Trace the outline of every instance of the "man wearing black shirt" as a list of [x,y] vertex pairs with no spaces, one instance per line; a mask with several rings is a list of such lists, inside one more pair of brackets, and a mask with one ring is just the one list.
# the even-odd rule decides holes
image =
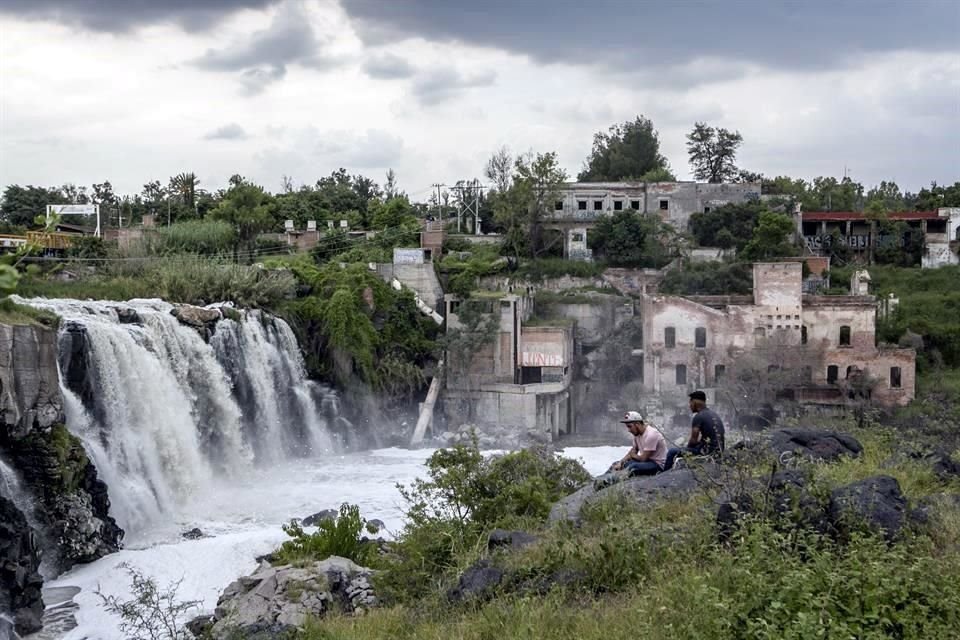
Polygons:
[[723,452],[725,444],[725,431],[723,423],[720,417],[706,406],[706,394],[702,391],[695,391],[689,395],[689,402],[690,410],[695,414],[691,424],[691,434],[686,447],[675,447],[668,450],[665,470],[671,469],[677,456],[682,454],[705,455],[716,455]]

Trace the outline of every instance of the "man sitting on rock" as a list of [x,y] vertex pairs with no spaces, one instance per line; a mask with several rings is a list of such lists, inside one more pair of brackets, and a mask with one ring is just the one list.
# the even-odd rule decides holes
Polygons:
[[651,425],[646,425],[642,416],[637,411],[628,411],[621,421],[633,436],[634,444],[624,457],[613,464],[608,472],[612,471],[627,470],[630,476],[639,475],[654,475],[664,470],[667,457],[666,441],[661,432]]
[[672,469],[676,458],[683,455],[713,456],[722,453],[725,445],[725,431],[723,422],[720,417],[706,406],[706,394],[702,391],[695,391],[689,394],[689,406],[694,415],[692,420],[690,437],[686,447],[674,447],[669,449],[666,457],[665,470]]

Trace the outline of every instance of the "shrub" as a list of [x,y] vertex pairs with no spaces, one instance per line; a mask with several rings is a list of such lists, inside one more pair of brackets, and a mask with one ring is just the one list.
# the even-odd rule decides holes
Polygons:
[[188,220],[165,227],[160,227],[157,231],[156,251],[161,254],[186,253],[205,255],[219,255],[226,256],[231,253],[236,241],[236,233],[234,227],[226,221],[206,220]]
[[275,554],[276,561],[282,564],[303,564],[336,556],[347,558],[363,566],[368,566],[375,556],[376,546],[362,538],[362,533],[366,530],[373,534],[373,529],[367,529],[367,522],[360,514],[359,506],[344,503],[340,506],[338,517],[321,520],[315,533],[306,533],[297,521],[293,521],[283,527],[285,533],[292,538],[282,544]]
[[194,303],[209,303],[217,301],[232,301],[242,307],[267,307],[275,305],[285,298],[293,297],[295,278],[289,271],[264,269],[256,266],[248,266],[184,256],[159,262],[156,266],[157,289],[166,300]]

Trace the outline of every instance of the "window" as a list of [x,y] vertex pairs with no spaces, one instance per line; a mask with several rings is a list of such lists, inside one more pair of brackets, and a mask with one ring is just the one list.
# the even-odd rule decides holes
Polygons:
[[711,209],[709,208],[711,207],[704,207],[704,213],[709,213]]
[[801,343],[803,344],[807,344],[808,338],[807,328],[806,325],[802,325],[800,331],[801,329]]
[[461,302],[460,300],[454,300],[450,302],[450,313],[458,313],[460,308]]
[[578,200],[578,210],[586,210],[587,208],[587,201],[583,200]]
[[576,232],[576,233],[571,234],[571,241],[574,242],[583,242],[584,240],[584,234],[580,232]]
[[676,385],[685,385],[687,380],[687,366],[679,363],[676,367]]
[[703,327],[697,327],[695,330],[695,348],[706,348],[706,329]]
[[845,379],[850,379],[852,373],[855,375],[858,371],[857,367],[853,365],[846,367]]
[[666,327],[664,330],[664,343],[666,348],[674,348],[676,343],[676,331],[674,327]]
[[593,203],[593,209],[594,211],[598,211],[602,210],[603,206],[603,201],[601,200],[594,200]]
[[838,365],[829,365],[827,369],[827,384],[836,384],[838,377]]
[[890,388],[901,388],[901,367],[890,367]]
[[640,201],[638,200],[631,200],[630,207],[631,205],[631,209],[635,210],[639,210],[640,208]]
[[500,303],[500,308],[503,309],[510,309],[512,305],[511,301],[509,300],[501,300]]
[[613,202],[614,206],[614,211],[619,211],[623,210],[623,201],[617,200]]
[[659,209],[662,210],[668,210],[669,205],[669,201],[661,199],[659,202]]
[[558,211],[562,211],[563,209],[563,201],[558,199],[555,203],[555,210]]
[[756,327],[754,330],[754,335],[757,337],[764,337],[766,332],[765,328],[761,326],[762,327]]
[[839,346],[850,346],[851,342],[851,331],[849,326],[845,325],[840,327],[839,342]]
[[715,365],[714,374],[714,380],[715,384],[719,382],[724,378],[726,369],[725,365],[719,364]]

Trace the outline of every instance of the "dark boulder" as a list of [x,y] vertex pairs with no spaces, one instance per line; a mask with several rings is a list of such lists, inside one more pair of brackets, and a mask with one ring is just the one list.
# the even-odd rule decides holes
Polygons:
[[483,559],[470,567],[460,576],[457,586],[448,591],[448,598],[452,601],[456,602],[481,598],[487,598],[493,595],[496,588],[503,582],[505,575],[503,570],[491,564],[489,560]]
[[116,309],[118,320],[121,324],[142,324],[142,319],[136,310],[131,308],[123,307]]
[[567,520],[577,523],[581,520],[581,512],[584,507],[588,507],[608,498],[622,498],[631,503],[647,505],[664,500],[670,500],[687,495],[700,487],[698,476],[704,477],[716,473],[716,464],[706,463],[694,470],[690,468],[677,469],[651,476],[632,477],[612,485],[598,488],[591,482],[576,492],[558,501],[552,506],[549,518],[551,522]]
[[185,539],[191,540],[195,540],[207,537],[199,528],[193,528],[189,530],[182,533],[181,536]]
[[535,543],[539,537],[526,532],[517,530],[511,531],[500,529],[495,529],[491,533],[488,539],[488,549],[492,550],[496,548],[501,548],[520,549]]
[[210,309],[198,306],[186,305],[177,305],[171,310],[171,314],[182,324],[190,327],[196,330],[205,341],[209,341],[210,337],[215,333],[217,323],[224,317],[220,310],[216,308]]
[[367,521],[366,526],[367,530],[372,533],[378,533],[385,528],[385,524],[382,520],[378,519],[372,519]]
[[889,542],[898,537],[909,522],[906,499],[903,495],[896,479],[889,476],[876,476],[835,489],[831,493],[828,513],[832,525],[837,533],[844,536],[852,530],[863,527],[872,532],[882,534]]
[[948,453],[940,453],[936,458],[933,468],[936,475],[943,480],[948,480],[960,476],[960,461],[955,460]]
[[336,520],[339,514],[338,510],[330,509],[326,509],[308,516],[302,519],[301,524],[303,526],[318,526],[323,520]]
[[787,456],[798,456],[812,460],[825,461],[834,461],[844,456],[857,457],[862,453],[863,447],[856,439],[846,434],[808,429],[780,429],[768,433],[768,447],[782,459]]
[[0,612],[11,612],[16,633],[25,634],[37,631],[42,628],[41,619],[44,608],[41,592],[43,581],[38,572],[40,561],[40,555],[35,538],[24,516],[12,501],[0,496]]
[[755,506],[753,498],[750,494],[740,494],[732,499],[721,504],[718,509],[716,517],[716,522],[718,530],[718,539],[722,542],[728,542],[739,526],[744,516],[751,514],[755,511]]
[[187,630],[196,638],[201,638],[211,631],[215,621],[215,619],[213,615],[208,614],[199,616],[186,623]]

